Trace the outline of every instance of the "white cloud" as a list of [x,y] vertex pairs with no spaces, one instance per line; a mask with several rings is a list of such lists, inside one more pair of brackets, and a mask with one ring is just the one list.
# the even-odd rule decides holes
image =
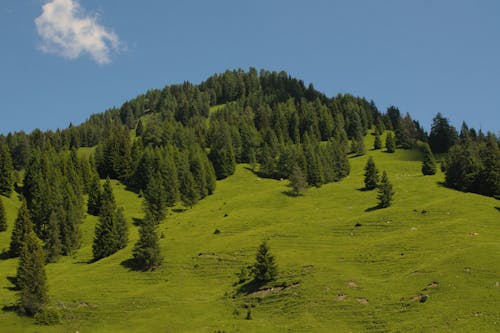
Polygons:
[[42,14],[35,19],[36,30],[42,39],[40,47],[42,51],[59,55],[69,59],[75,59],[84,53],[88,53],[98,64],[105,64],[110,62],[110,55],[112,51],[117,51],[119,47],[120,43],[118,36],[98,23],[96,15],[90,15],[84,12],[77,0],[51,0],[42,6]]

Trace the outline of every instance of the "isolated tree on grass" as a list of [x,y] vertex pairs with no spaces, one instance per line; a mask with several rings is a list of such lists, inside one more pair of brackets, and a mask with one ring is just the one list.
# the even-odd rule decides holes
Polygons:
[[390,206],[392,202],[394,193],[393,187],[388,178],[386,171],[384,171],[382,175],[381,181],[379,185],[378,186],[378,194],[379,208],[386,208]]
[[156,223],[149,212],[146,212],[146,216],[139,230],[139,239],[136,243],[133,250],[133,257],[137,267],[145,271],[149,270],[153,270],[161,265],[163,259],[161,255],[161,250],[159,246],[159,241],[156,229]]
[[47,280],[45,270],[45,259],[43,249],[41,242],[32,229],[27,235],[21,251],[16,278],[16,282],[17,286],[20,290],[19,295],[19,303],[22,309],[29,315],[33,315],[40,311],[48,301],[48,293]]
[[27,235],[33,230],[33,227],[26,201],[23,197],[21,205],[18,211],[18,215],[15,221],[13,230],[11,236],[10,249],[9,251],[11,256],[19,256],[25,240]]
[[434,175],[436,172],[436,162],[434,157],[428,144],[426,143],[425,142],[423,149],[424,157],[423,155],[422,171],[423,175]]
[[301,169],[298,165],[295,165],[290,176],[290,185],[292,188],[292,193],[297,196],[302,194],[306,191],[308,186],[307,181]]
[[375,137],[373,149],[376,150],[381,149],[382,147],[382,143],[380,135],[377,129],[375,132]]
[[394,153],[396,148],[396,145],[394,135],[390,132],[388,132],[386,136],[386,146],[387,152],[392,153]]
[[376,188],[379,180],[378,170],[373,159],[374,158],[370,156],[365,166],[364,181],[366,191],[367,190],[372,190]]
[[0,232],[6,231],[7,229],[7,222],[5,210],[3,203],[3,201],[0,196]]
[[277,265],[275,261],[275,257],[270,253],[270,248],[264,240],[259,247],[256,256],[256,261],[252,269],[253,276],[255,281],[262,284],[271,281],[275,279],[277,275]]

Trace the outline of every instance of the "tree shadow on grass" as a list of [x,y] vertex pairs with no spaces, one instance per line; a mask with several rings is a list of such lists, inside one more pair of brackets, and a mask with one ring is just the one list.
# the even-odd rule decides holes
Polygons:
[[496,210],[500,212],[500,207],[495,207]]
[[286,191],[282,191],[281,193],[284,195],[291,197],[300,197],[304,195],[302,194],[296,194],[293,190],[290,190]]
[[21,313],[20,309],[21,310],[19,306],[15,304],[10,304],[12,305],[5,305],[2,307],[2,311],[7,312],[11,312],[20,314]]
[[367,192],[372,190],[370,189],[365,188],[367,187],[361,187],[363,188],[358,188],[355,190],[362,192]]
[[253,279],[243,284],[237,289],[237,293],[247,295],[257,291],[262,287],[265,283]]
[[126,268],[130,271],[144,271],[137,263],[132,257],[121,262],[120,265]]
[[366,209],[365,208],[365,212],[370,212],[378,210],[383,208],[379,206],[381,205],[376,205],[371,207],[370,207]]
[[5,251],[1,253],[0,256],[0,260],[6,260],[11,258],[10,253],[7,251]]
[[17,286],[17,278],[14,276],[7,276],[6,279],[13,285],[5,288],[11,291],[16,291],[20,290]]

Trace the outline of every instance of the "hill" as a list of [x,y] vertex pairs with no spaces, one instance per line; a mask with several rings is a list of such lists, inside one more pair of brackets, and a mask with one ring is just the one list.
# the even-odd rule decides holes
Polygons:
[[[219,182],[215,193],[185,212],[171,211],[161,227],[161,245],[166,263],[160,270],[147,273],[132,271],[124,264],[131,255],[131,248],[138,235],[131,219],[142,217],[141,200],[117,182],[113,183],[118,202],[124,206],[131,230],[129,247],[106,259],[90,265],[92,238],[96,218],[87,215],[82,225],[83,241],[81,249],[73,256],[47,266],[51,303],[60,308],[65,317],[63,325],[49,327],[35,326],[32,320],[6,311],[0,312],[3,332],[25,331],[50,332],[81,331],[105,332],[112,331],[270,332],[295,331],[338,332],[350,331],[359,332],[419,331],[434,332],[492,332],[497,330],[500,319],[497,309],[499,298],[498,280],[500,244],[496,236],[500,232],[498,202],[491,198],[458,192],[441,186],[442,174],[430,177],[421,176],[419,152],[399,151],[394,155],[378,151],[370,151],[380,169],[387,170],[395,186],[396,198],[393,206],[383,210],[365,211],[376,204],[375,193],[360,191],[365,156],[350,158],[352,173],[343,181],[311,189],[302,197],[295,198],[282,194],[288,190],[286,181],[259,178],[243,165],[239,165],[234,176]],[[279,281],[288,282],[289,288],[246,295],[238,294],[235,284],[241,266],[253,263],[256,247],[263,239],[267,239],[279,264]],[[8,279],[1,279],[0,304],[11,304],[16,300]],[[6,278],[15,274],[16,259],[2,259],[0,270]],[[6,206],[11,230],[18,200],[3,198]],[[245,320],[246,306],[252,306],[252,320]],[[8,233],[0,233],[0,244],[8,244]],[[420,294],[429,296],[425,304],[419,301]]]

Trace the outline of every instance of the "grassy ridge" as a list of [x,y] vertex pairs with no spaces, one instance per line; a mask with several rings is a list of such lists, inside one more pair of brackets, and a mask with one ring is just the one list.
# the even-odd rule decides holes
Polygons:
[[[167,219],[160,227],[165,266],[154,272],[146,273],[131,271],[126,264],[137,236],[137,228],[132,224],[133,218],[142,218],[141,199],[114,181],[114,188],[118,204],[124,206],[130,225],[130,242],[127,248],[108,258],[90,264],[92,240],[96,217],[87,216],[83,225],[83,247],[73,256],[47,266],[52,304],[61,308],[65,318],[64,324],[52,327],[35,326],[32,319],[20,317],[10,312],[0,311],[0,331],[55,332],[213,332],[219,330],[230,332],[423,332],[495,332],[499,326],[500,281],[499,202],[491,198],[454,191],[441,186],[442,174],[424,177],[420,171],[420,153],[413,151],[398,151],[394,154],[370,150],[380,171],[386,169],[396,191],[394,205],[387,209],[371,210],[376,204],[376,193],[361,191],[363,170],[368,156],[350,158],[352,173],[343,181],[311,189],[302,198],[287,197],[287,182],[259,178],[243,165],[239,165],[235,175],[218,183],[216,193],[185,212],[169,212]],[[279,265],[279,282],[299,283],[280,292],[257,296],[236,294],[235,277],[241,266],[253,263],[257,245],[267,238]],[[7,288],[12,286],[5,277],[15,275],[17,260],[0,260],[0,304],[5,305],[15,302],[15,293]],[[0,234],[0,249],[7,248],[18,203],[16,199],[4,199],[9,221],[9,232]],[[245,320],[248,306],[252,306],[252,320]],[[420,294],[429,296],[424,304],[417,299]],[[367,147],[372,147],[372,136],[366,138]]]

